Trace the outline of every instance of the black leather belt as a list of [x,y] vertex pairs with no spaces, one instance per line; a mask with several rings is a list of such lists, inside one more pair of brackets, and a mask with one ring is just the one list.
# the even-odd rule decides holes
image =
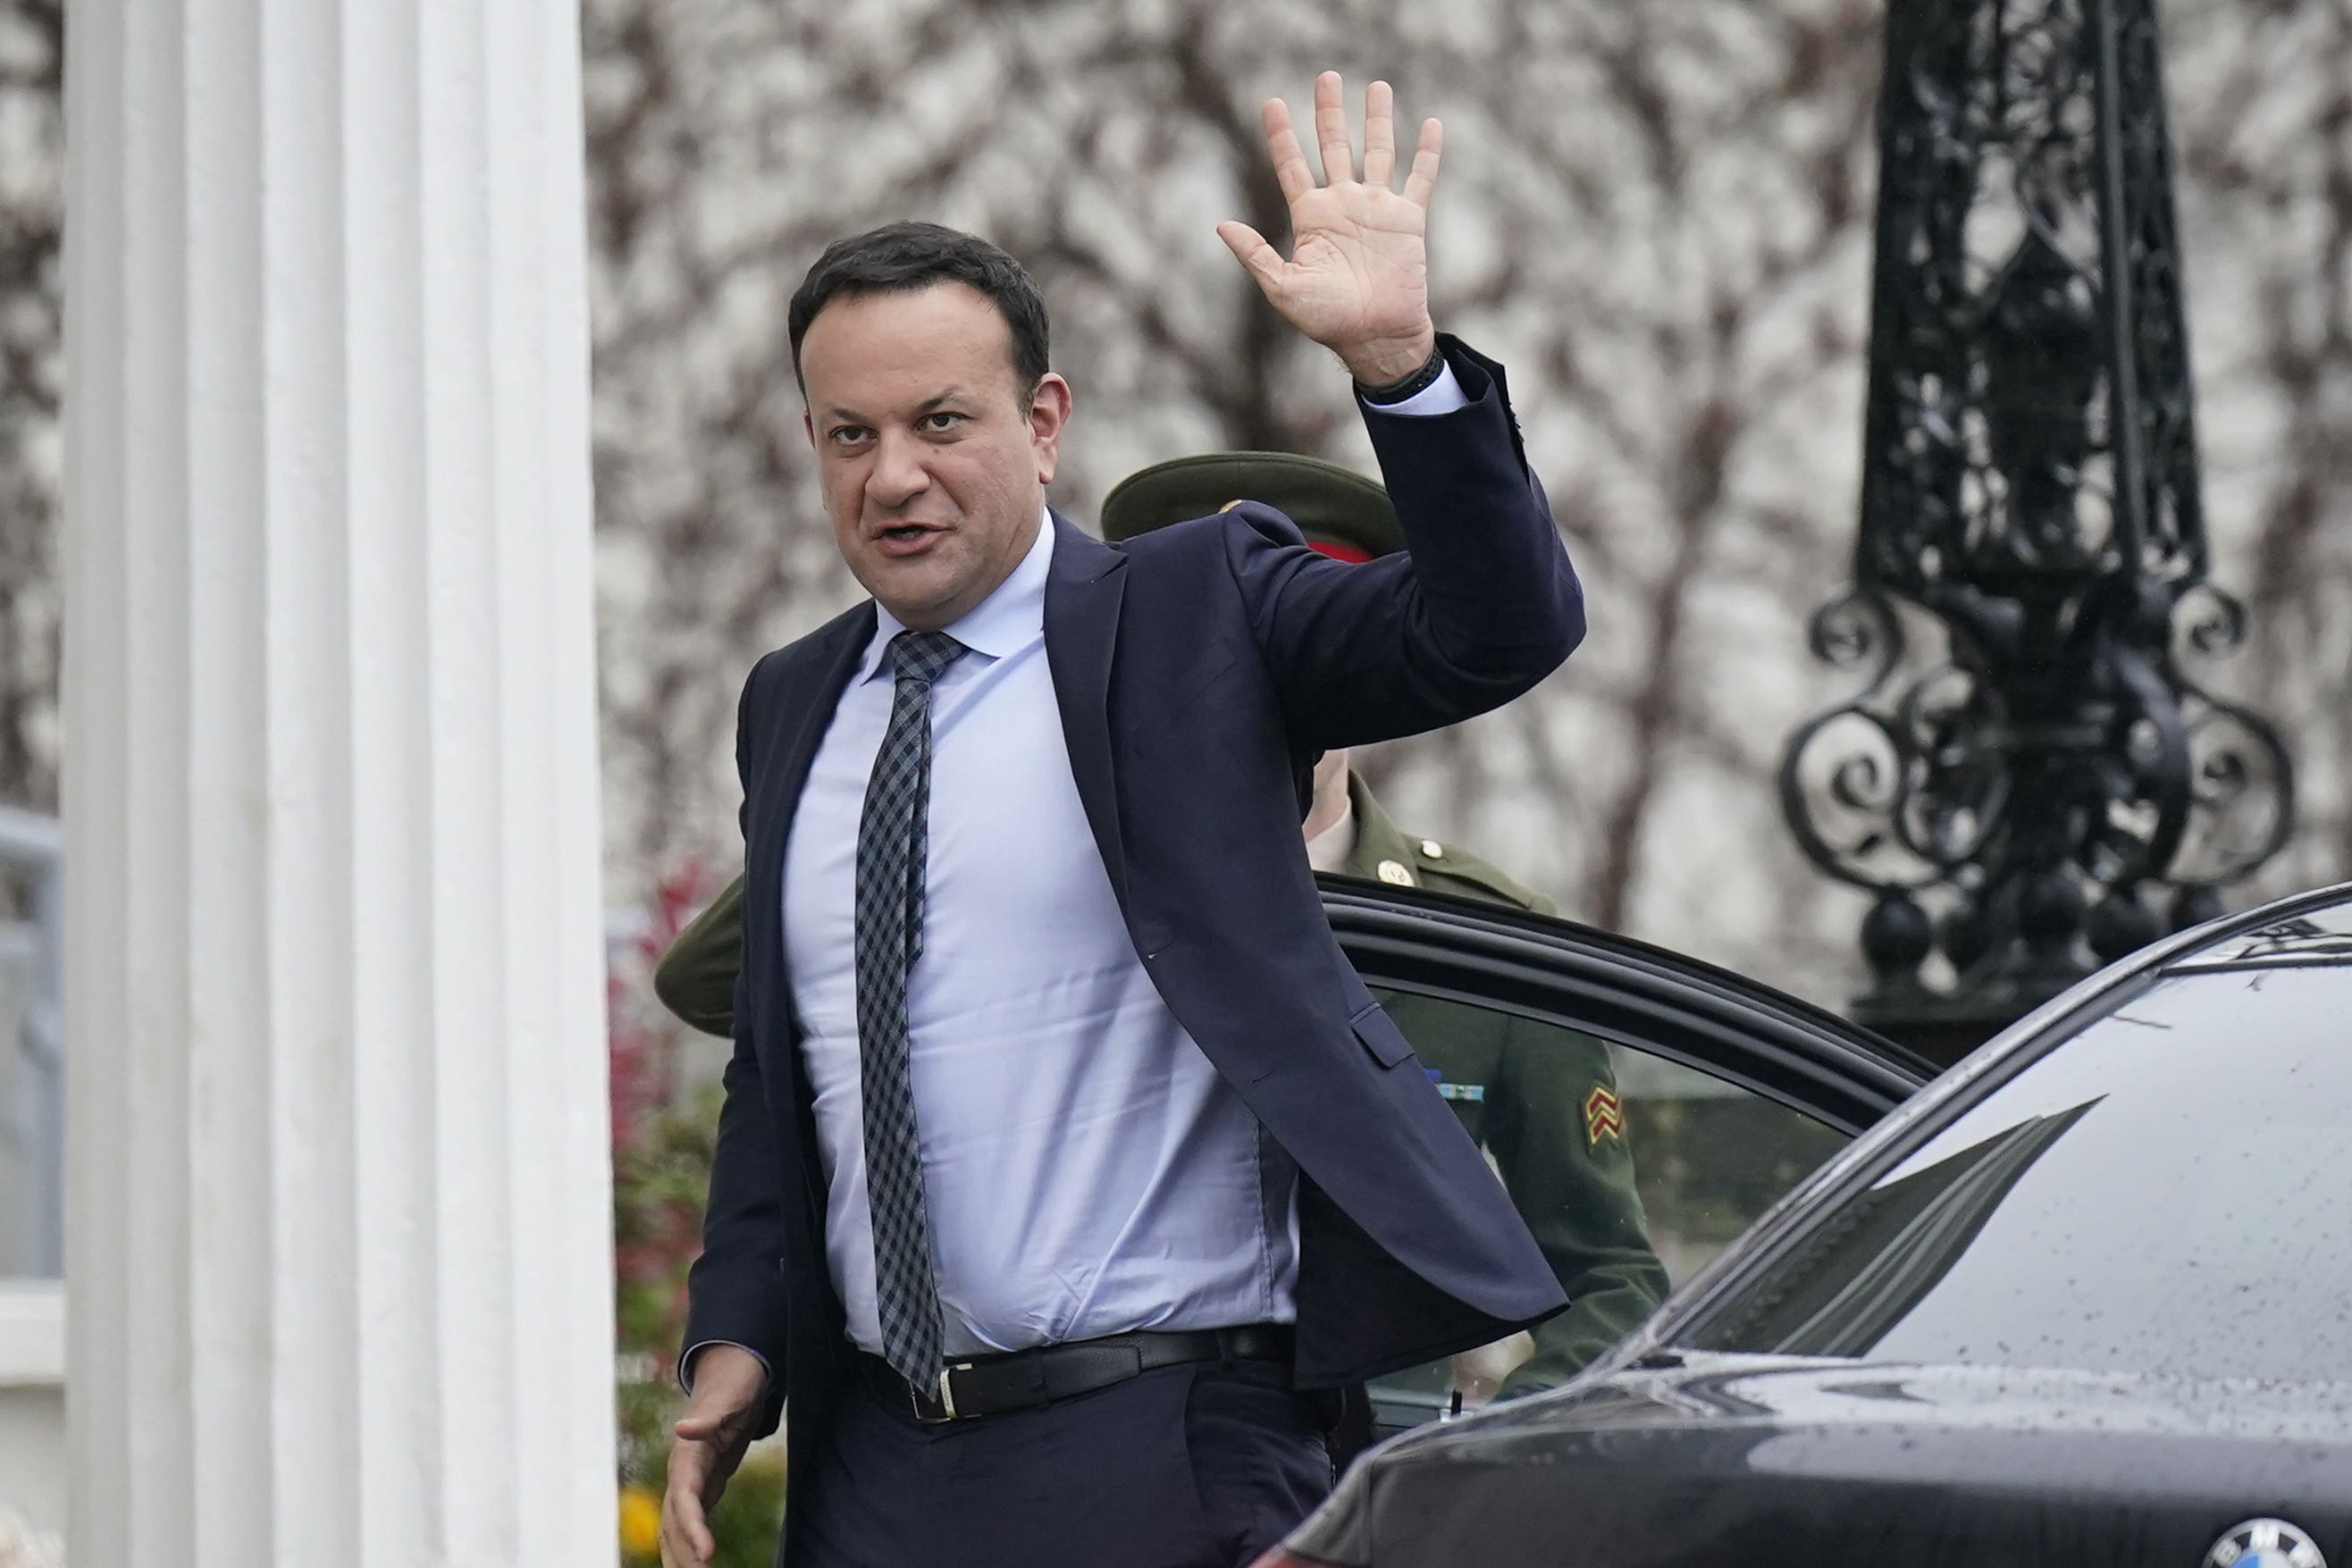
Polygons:
[[914,1389],[879,1357],[861,1354],[857,1359],[861,1376],[887,1402],[907,1399],[916,1419],[929,1426],[1033,1408],[1121,1384],[1154,1369],[1181,1364],[1228,1361],[1291,1362],[1294,1354],[1295,1330],[1288,1324],[1259,1324],[1196,1332],[1138,1332],[954,1361],[942,1369],[935,1390]]

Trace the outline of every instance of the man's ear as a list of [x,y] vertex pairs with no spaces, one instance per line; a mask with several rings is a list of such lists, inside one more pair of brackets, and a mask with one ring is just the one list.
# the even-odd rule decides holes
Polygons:
[[813,415],[804,410],[803,422],[804,434],[812,448],[815,448],[816,443],[814,428]]
[[1041,378],[1031,394],[1027,412],[1039,484],[1050,484],[1057,468],[1059,443],[1072,413],[1072,393],[1066,382],[1057,374],[1050,372]]

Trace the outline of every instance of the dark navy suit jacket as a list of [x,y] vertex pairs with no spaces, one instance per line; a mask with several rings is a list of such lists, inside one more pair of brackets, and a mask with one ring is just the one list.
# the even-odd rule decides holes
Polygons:
[[[1297,1377],[1302,1386],[1339,1385],[1490,1341],[1561,1309],[1562,1291],[1506,1193],[1333,941],[1298,831],[1320,753],[1428,730],[1489,710],[1528,689],[1563,661],[1583,632],[1581,593],[1524,455],[1499,368],[1448,340],[1445,350],[1470,403],[1436,418],[1369,414],[1366,423],[1412,550],[1368,564],[1342,565],[1309,550],[1281,515],[1254,503],[1108,547],[1059,518],[1045,607],[1045,642],[1077,790],[1137,951],[1174,1016],[1299,1167]],[[850,1350],[823,1245],[825,1196],[784,956],[779,891],[787,833],[814,753],[877,622],[870,601],[760,661],[741,695],[738,745],[747,848],[743,959],[701,1258],[693,1270],[688,1344],[733,1341],[764,1355],[793,1406],[787,1448],[797,1474],[841,1387]]]

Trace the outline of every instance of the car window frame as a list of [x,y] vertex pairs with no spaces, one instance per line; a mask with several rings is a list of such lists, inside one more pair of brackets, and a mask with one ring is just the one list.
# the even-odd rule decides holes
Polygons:
[[[1839,1153],[1933,1077],[1934,1065],[1880,1036],[1760,983],[1682,955],[1554,916],[1424,889],[1324,873],[1317,877],[1330,927],[1360,979],[1381,991],[1432,998],[1562,1029],[1675,1065],[1787,1111],[1843,1139]],[[1412,1404],[1408,1419],[1392,1418],[1403,1406],[1373,1390],[1375,1429],[1385,1436],[1444,1417],[1438,1409]]]
[[1936,1075],[1935,1065],[1881,1036],[1763,984],[1694,958],[1559,917],[1428,890],[1321,873],[1317,878],[1334,936],[1365,984],[1485,1008],[1584,1033],[1620,1047],[1661,1058],[1764,1098],[1853,1138],[1878,1123]]

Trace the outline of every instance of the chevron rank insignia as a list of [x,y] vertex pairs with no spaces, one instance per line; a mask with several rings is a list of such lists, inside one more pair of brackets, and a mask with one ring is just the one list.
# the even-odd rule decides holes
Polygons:
[[1619,1096],[1607,1086],[1596,1086],[1583,1103],[1583,1114],[1590,1145],[1596,1146],[1603,1138],[1622,1141],[1623,1115]]

